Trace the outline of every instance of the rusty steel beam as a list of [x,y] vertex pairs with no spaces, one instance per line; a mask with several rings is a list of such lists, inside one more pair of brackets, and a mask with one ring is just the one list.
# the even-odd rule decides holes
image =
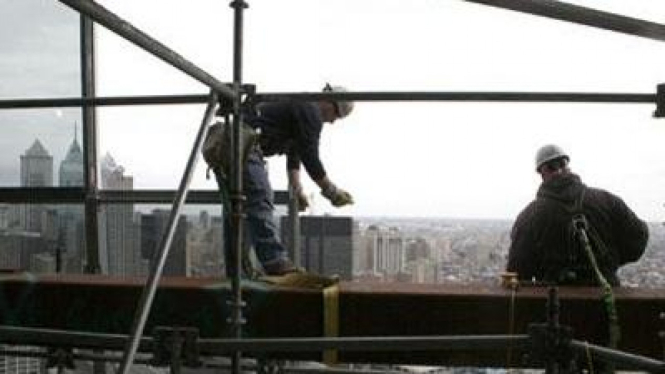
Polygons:
[[[527,334],[528,324],[545,322],[547,293],[545,288],[523,287],[512,296],[512,291],[490,285],[422,285],[371,283],[341,283],[339,294],[339,331],[341,337],[407,337]],[[144,279],[85,275],[39,276],[23,273],[0,276],[0,325],[106,334],[127,335]],[[227,281],[216,279],[166,278],[161,281],[146,327],[148,335],[158,326],[197,327],[201,340],[233,338],[232,327],[228,323],[231,288]],[[321,291],[279,286],[258,282],[243,282],[246,305],[243,314],[248,321],[243,329],[245,338],[309,338],[322,336],[324,315]],[[662,360],[663,346],[658,334],[663,325],[660,315],[665,309],[665,294],[664,290],[617,288],[615,292],[622,333],[619,349],[628,353]],[[488,366],[525,366],[520,359],[525,352],[520,346],[498,350],[458,349],[445,353],[413,347],[389,351],[379,349],[375,351],[341,351],[338,356],[342,362],[379,362],[401,364]],[[600,289],[582,288],[559,288],[561,307],[560,323],[573,328],[575,340],[601,343],[606,330]],[[279,358],[321,360],[319,352],[288,352],[274,354]],[[12,343],[7,336],[0,336],[0,343]]]

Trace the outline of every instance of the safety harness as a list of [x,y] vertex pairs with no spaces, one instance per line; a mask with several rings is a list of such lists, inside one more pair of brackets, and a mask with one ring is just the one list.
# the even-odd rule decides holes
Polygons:
[[[225,114],[222,121],[213,124],[209,129],[202,148],[202,152],[204,159],[208,165],[208,169],[206,174],[209,178],[209,172],[212,170],[217,183],[223,210],[226,217],[231,213],[230,184],[229,184],[232,167],[231,163],[234,158],[232,154],[233,148],[233,141],[231,128],[232,124],[229,118],[228,114]],[[244,165],[252,149],[258,141],[258,134],[248,125],[241,121],[240,126],[240,144],[242,163]],[[261,274],[252,264],[249,254],[249,249],[245,246],[242,251],[242,257],[241,261],[242,269],[249,279],[257,279]],[[226,261],[231,260],[227,257]]]
[[[601,299],[604,305],[608,320],[608,328],[609,336],[608,347],[613,349],[617,348],[620,337],[620,328],[613,289],[611,284],[601,270],[599,264],[599,259],[605,262],[611,261],[611,255],[602,239],[589,223],[586,216],[583,211],[582,207],[586,192],[586,187],[583,187],[572,208],[555,197],[544,194],[544,197],[564,207],[566,211],[571,214],[571,226],[576,239],[581,246],[596,281],[602,290],[602,294]],[[570,266],[562,270],[562,273],[569,272],[571,268],[575,268],[574,264],[569,264]]]

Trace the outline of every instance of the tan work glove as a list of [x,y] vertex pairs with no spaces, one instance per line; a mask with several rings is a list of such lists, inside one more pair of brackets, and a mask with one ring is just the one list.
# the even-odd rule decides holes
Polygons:
[[330,201],[333,206],[337,207],[341,207],[346,205],[353,204],[353,199],[350,193],[340,188],[336,187],[333,183],[329,183],[325,188],[321,190],[321,194]]

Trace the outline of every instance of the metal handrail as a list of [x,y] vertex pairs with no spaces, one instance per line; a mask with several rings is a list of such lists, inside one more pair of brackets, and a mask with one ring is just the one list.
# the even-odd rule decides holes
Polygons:
[[[20,203],[35,204],[84,204],[87,194],[85,187],[0,187],[0,203],[7,203],[16,204]],[[110,190],[106,189],[98,191],[95,198],[99,204],[169,204],[174,201],[177,191],[170,189],[145,189],[123,190]],[[189,204],[220,204],[219,190],[190,190],[185,201]],[[287,205],[289,201],[289,193],[285,190],[276,190],[274,194],[274,203],[278,205]]]
[[[404,102],[427,101],[490,102],[546,102],[559,103],[563,102],[580,103],[656,103],[656,94],[642,93],[618,93],[570,92],[526,92],[472,91],[358,91],[356,92],[275,92],[256,93],[253,98],[254,102],[282,100],[286,99],[309,100],[341,99],[356,101],[381,101],[390,102],[399,101]],[[27,109],[61,107],[96,106],[162,105],[183,104],[205,104],[208,95],[198,94],[182,94],[178,95],[156,95],[79,98],[35,98],[0,100],[0,109]]]
[[628,353],[585,342],[574,340],[570,341],[570,347],[581,355],[585,355],[587,352],[599,359],[621,365],[636,370],[641,370],[652,373],[665,373],[665,362],[638,355]]

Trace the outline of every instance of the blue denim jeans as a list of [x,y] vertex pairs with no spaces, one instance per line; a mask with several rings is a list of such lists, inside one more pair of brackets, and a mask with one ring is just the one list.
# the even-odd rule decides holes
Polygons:
[[[253,247],[257,258],[261,264],[288,257],[288,253],[278,238],[277,228],[274,219],[273,191],[270,184],[265,163],[262,156],[258,150],[252,150],[249,155],[243,175],[243,186],[246,199],[244,211],[246,215],[244,229],[245,248]],[[231,247],[229,237],[233,234],[230,223],[230,215],[226,213],[225,226],[226,239],[224,242],[227,274],[230,274],[230,263],[235,257]]]

